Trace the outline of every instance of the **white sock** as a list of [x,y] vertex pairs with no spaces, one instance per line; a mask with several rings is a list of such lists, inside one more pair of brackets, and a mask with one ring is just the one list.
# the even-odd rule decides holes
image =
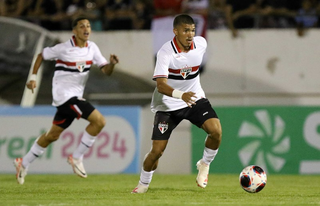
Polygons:
[[218,153],[218,149],[214,150],[210,149],[206,147],[204,149],[202,160],[205,164],[210,165],[210,164],[214,159],[217,153]]
[[148,186],[150,183],[151,182],[154,171],[149,171],[151,172],[144,171],[144,169],[142,168],[140,176],[139,184],[140,182],[140,184]]
[[43,154],[46,149],[46,148],[41,147],[36,141],[32,146],[28,153],[23,157],[22,165],[26,170],[32,162],[37,158]]
[[80,143],[76,149],[73,153],[73,157],[76,159],[83,159],[83,155],[88,151],[90,147],[94,144],[96,136],[93,136],[87,133],[85,130]]

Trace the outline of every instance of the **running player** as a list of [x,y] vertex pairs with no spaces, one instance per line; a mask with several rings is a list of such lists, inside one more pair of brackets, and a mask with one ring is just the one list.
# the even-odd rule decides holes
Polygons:
[[39,68],[43,60],[56,60],[54,76],[52,82],[52,89],[53,101],[52,105],[57,108],[52,125],[49,131],[41,135],[33,145],[26,155],[21,158],[17,158],[13,161],[16,168],[16,177],[19,184],[23,184],[26,176],[29,165],[38,157],[43,154],[46,148],[53,142],[59,139],[60,134],[69,127],[75,118],[82,118],[88,120],[89,124],[86,128],[82,137],[81,142],[72,155],[69,156],[67,161],[72,167],[74,172],[81,177],[86,178],[87,174],[84,168],[82,160],[85,153],[93,144],[97,136],[105,125],[105,120],[102,114],[88,102],[82,98],[87,79],[88,79],[90,68],[92,64],[98,65],[103,73],[107,75],[111,75],[115,66],[119,61],[117,56],[113,54],[110,55],[109,63],[102,55],[97,45],[88,39],[91,33],[90,21],[85,17],[79,17],[72,22],[73,32],[74,34],[71,39],[63,43],[58,44],[52,47],[47,47],[43,49],[42,53],[38,54],[37,58],[33,67],[33,72],[26,88],[33,90],[36,86],[36,76]]
[[204,188],[207,186],[209,169],[210,164],[217,154],[220,145],[222,132],[220,122],[216,113],[213,109],[209,101],[205,98],[205,94],[200,84],[199,74],[199,70],[207,45],[206,40],[199,36],[195,37],[195,25],[194,20],[188,15],[182,14],[175,17],[173,24],[173,31],[175,35],[174,39],[164,44],[157,54],[157,60],[153,77],[157,85],[152,98],[151,109],[155,114],[152,138],[152,147],[145,157],[141,171],[139,183],[132,193],[146,193],[150,184],[154,172],[158,165],[158,160],[162,155],[166,147],[171,134],[175,127],[185,118],[195,125],[204,130],[207,134],[203,156],[197,163],[198,174],[196,180],[199,187]]

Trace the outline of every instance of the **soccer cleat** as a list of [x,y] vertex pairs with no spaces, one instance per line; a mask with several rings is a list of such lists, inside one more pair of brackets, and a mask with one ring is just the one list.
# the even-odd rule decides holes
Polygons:
[[139,183],[135,189],[133,189],[131,193],[146,193],[148,191],[148,187],[150,187]]
[[203,160],[199,160],[196,165],[198,170],[198,174],[196,180],[198,186],[202,188],[205,188],[207,185],[208,181],[209,165],[208,165],[201,161]]
[[74,172],[75,173],[79,176],[83,178],[87,178],[87,175],[83,165],[82,160],[75,159],[72,155],[69,155],[67,162],[71,165]]
[[27,169],[25,169],[22,165],[22,158],[16,158],[14,161],[14,165],[16,168],[16,178],[18,183],[22,185],[24,183],[24,179],[27,174]]

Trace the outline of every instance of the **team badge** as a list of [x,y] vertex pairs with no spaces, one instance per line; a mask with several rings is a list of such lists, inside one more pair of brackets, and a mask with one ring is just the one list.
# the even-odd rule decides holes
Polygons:
[[83,62],[76,62],[76,66],[79,71],[82,72],[83,72],[84,68],[85,70],[86,62],[82,61]]
[[191,67],[187,67],[180,70],[180,72],[181,76],[185,79],[186,79],[188,75],[192,72],[192,68]]
[[161,121],[158,125],[158,128],[162,134],[167,131],[168,127],[168,123],[162,122],[161,124]]

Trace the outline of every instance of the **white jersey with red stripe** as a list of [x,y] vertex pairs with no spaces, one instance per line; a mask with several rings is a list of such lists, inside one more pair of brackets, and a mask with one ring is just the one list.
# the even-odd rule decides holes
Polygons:
[[[157,78],[167,78],[167,84],[173,88],[184,92],[188,92],[190,91],[196,93],[197,98],[195,99],[205,98],[205,94],[202,88],[200,83],[199,72],[199,67],[201,64],[204,54],[206,50],[207,44],[206,40],[200,36],[196,36],[193,40],[190,51],[186,52],[182,52],[177,43],[175,37],[173,40],[166,42],[158,52],[157,56],[157,60],[153,77],[154,81]],[[178,99],[159,93],[156,87],[153,95],[151,105],[151,109],[153,112],[160,111],[174,111],[186,107],[187,105],[182,99]]]
[[101,67],[108,63],[105,57],[101,54],[100,50],[96,44],[91,41],[87,41],[86,47],[81,48],[76,45],[75,40],[74,35],[71,39],[63,43],[58,44],[52,47],[47,47],[43,49],[42,55],[45,60],[56,60],[54,76],[52,82],[52,90],[53,100],[52,105],[57,106],[61,105],[72,97],[83,98],[84,89],[88,78],[91,65],[95,64]]

